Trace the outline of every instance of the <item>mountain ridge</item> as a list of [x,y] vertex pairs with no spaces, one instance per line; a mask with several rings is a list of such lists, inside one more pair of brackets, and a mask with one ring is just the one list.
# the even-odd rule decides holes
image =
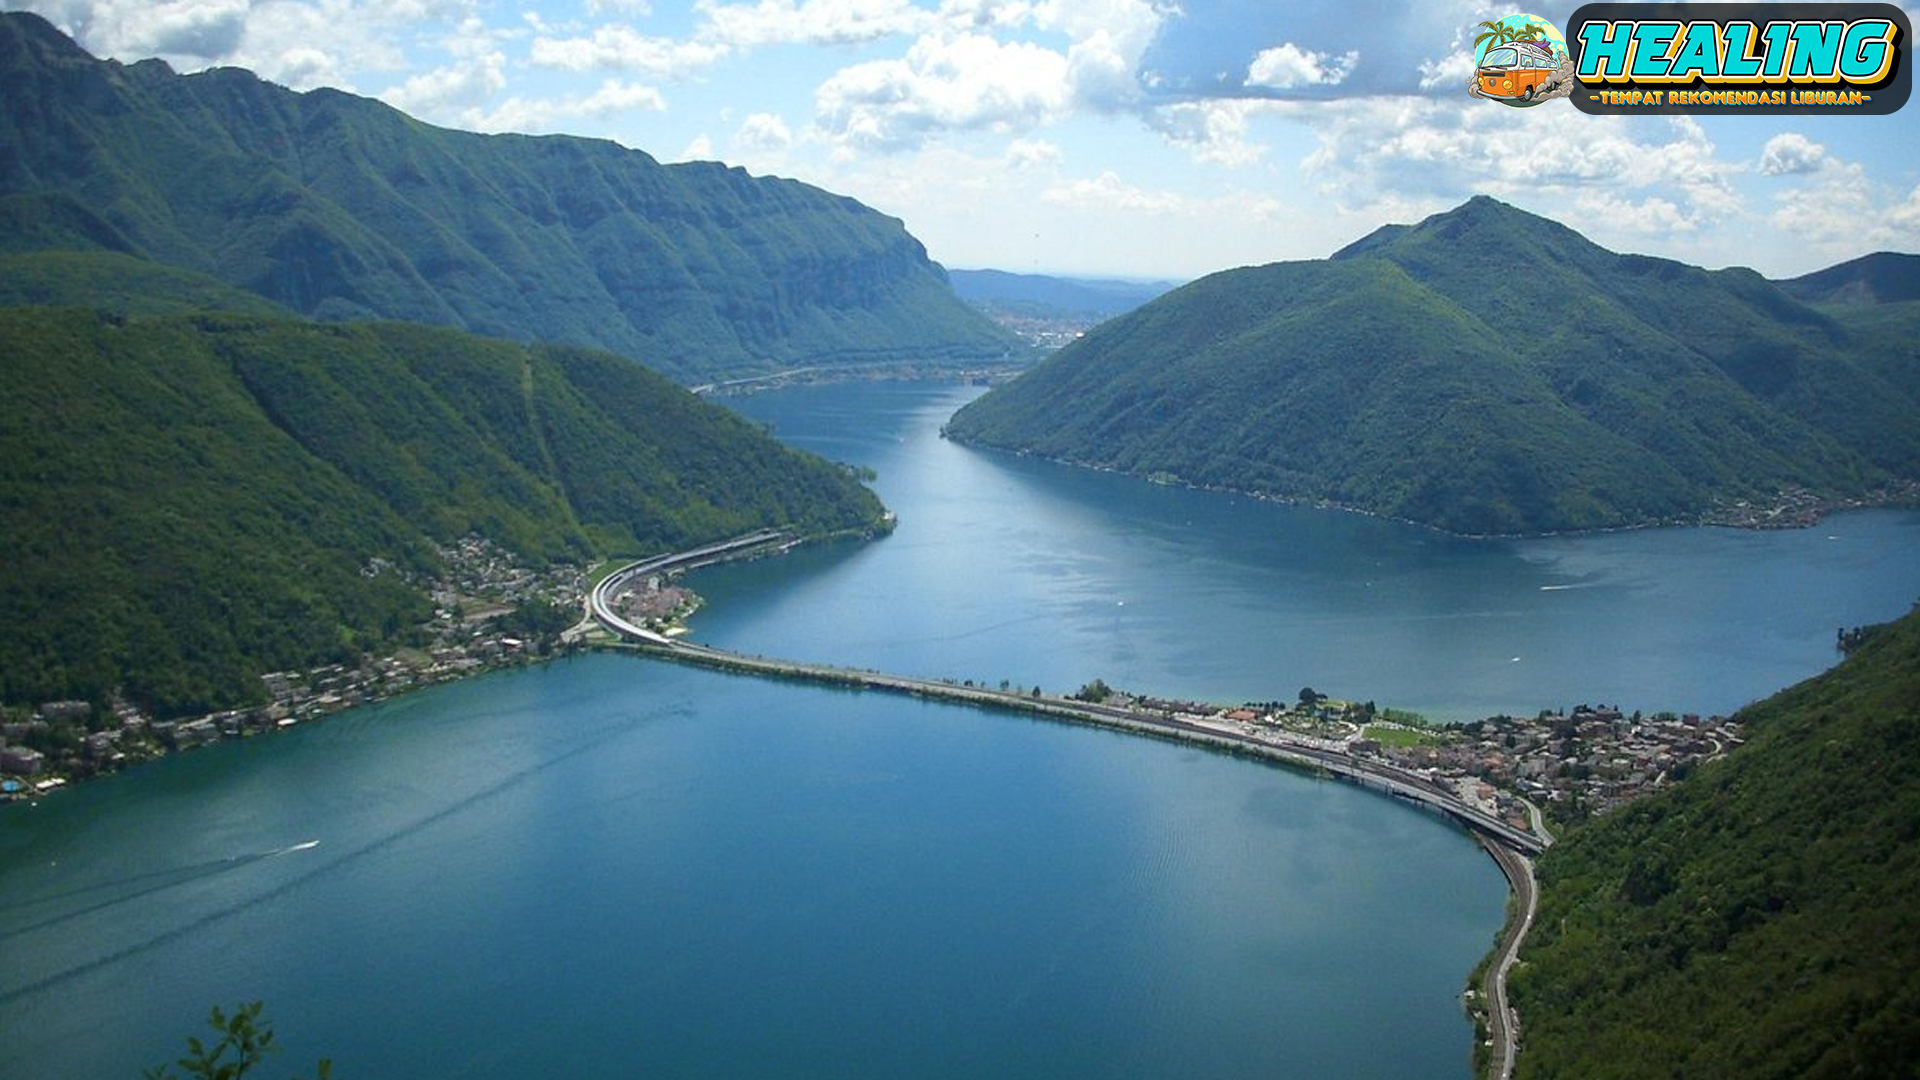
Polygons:
[[[782,446],[752,424],[616,354],[570,346],[521,345],[443,328],[394,323],[321,324],[283,314],[190,312],[132,317],[73,307],[0,307],[0,528],[10,543],[0,574],[0,700],[10,704],[72,698],[101,701],[118,691],[165,717],[257,701],[264,671],[346,661],[405,642],[431,611],[420,584],[438,571],[437,549],[477,535],[529,565],[583,565],[597,556],[670,550],[772,526],[805,535],[884,530],[883,507],[849,470]],[[117,255],[97,275],[124,268]]]
[[959,411],[947,427],[956,440],[1200,486],[1353,508],[1468,534],[1504,536],[1693,520],[1717,508],[1805,489],[1841,501],[1920,477],[1920,407],[1912,356],[1881,348],[1909,329],[1897,312],[1872,331],[1798,302],[1749,270],[1708,271],[1669,260],[1609,252],[1566,227],[1482,196],[1414,225],[1386,226],[1329,258],[1222,271],[1112,321]]
[[[943,272],[898,220],[797,181],[755,177],[716,163],[661,164],[645,152],[572,136],[481,135],[433,127],[378,102],[325,88],[297,94],[233,67],[180,76],[161,60],[126,65],[95,59],[37,15],[0,13],[0,140],[15,151],[0,157],[0,196],[69,197],[125,241],[128,251],[244,287],[308,317],[330,320],[381,318],[451,326],[493,336],[608,348],[684,381],[837,360],[998,358],[1015,340],[955,298]],[[65,243],[101,247],[100,230],[75,227]],[[58,235],[40,238],[39,247],[66,246]]]

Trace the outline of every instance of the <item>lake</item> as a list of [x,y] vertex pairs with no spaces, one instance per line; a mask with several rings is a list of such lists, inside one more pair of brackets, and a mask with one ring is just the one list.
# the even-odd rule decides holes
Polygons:
[[786,560],[724,567],[697,576],[697,587],[714,603],[693,621],[703,641],[751,652],[854,664],[911,674],[1071,690],[1096,677],[1122,689],[1223,701],[1294,699],[1302,687],[1458,721],[1599,702],[1648,711],[1726,713],[1837,663],[1835,629],[1898,617],[1920,598],[1920,513],[1872,510],[1836,515],[1813,529],[1758,532],[1723,528],[1670,528],[1523,540],[1469,540],[1374,517],[1183,489],[950,444],[937,437],[940,424],[979,389],[914,383],[796,388],[729,402],[797,446],[878,470],[876,488],[901,520],[897,534],[879,543],[803,551]]
[[[438,688],[269,737],[200,750],[0,814],[0,1038],[8,1075],[129,1078],[180,1053],[211,1005],[263,998],[287,1048],[267,1075],[305,1074],[325,1054],[349,1077],[659,1076],[664,1077],[1467,1077],[1471,1034],[1457,996],[1503,916],[1505,883],[1473,841],[1444,820],[1349,786],[1174,744],[946,704],[710,673],[621,655],[590,655]],[[919,383],[791,389],[734,403],[796,444],[873,468],[901,527],[889,538],[701,572],[700,639],[748,651],[1063,690],[1095,677],[1139,691],[1229,699],[1292,697],[1301,685],[1453,717],[1601,700],[1645,709],[1726,710],[1831,663],[1833,628],[1898,615],[1920,591],[1920,515],[1864,512],[1796,533],[1667,530],[1533,541],[1464,541],[1376,519],[1167,488],[970,450],[938,439],[938,424],[976,390]]]

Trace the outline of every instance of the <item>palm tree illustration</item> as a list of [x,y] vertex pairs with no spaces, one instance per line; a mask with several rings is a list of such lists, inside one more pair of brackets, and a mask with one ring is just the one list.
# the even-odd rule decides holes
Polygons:
[[1486,29],[1476,37],[1474,44],[1476,51],[1483,53],[1482,44],[1486,43],[1488,49],[1511,42],[1522,41],[1541,43],[1546,35],[1539,23],[1528,23],[1521,29],[1506,25],[1501,21],[1482,21],[1478,25]]

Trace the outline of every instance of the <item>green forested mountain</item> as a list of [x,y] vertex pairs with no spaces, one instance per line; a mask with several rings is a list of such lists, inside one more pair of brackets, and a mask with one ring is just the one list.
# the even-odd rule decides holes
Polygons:
[[1710,272],[1671,261],[1611,253],[1557,224],[1482,197],[1414,226],[1389,226],[1324,261],[1275,264],[1214,274],[1110,322],[955,415],[948,433],[966,441],[1188,483],[1350,506],[1466,533],[1520,533],[1615,526],[1697,514],[1714,504],[1802,487],[1841,497],[1920,474],[1920,380],[1912,350],[1887,349],[1916,324],[1895,319],[1860,327],[1799,303],[1750,270]]
[[1777,283],[1783,291],[1807,303],[1816,304],[1871,305],[1920,300],[1920,255],[1885,252],[1876,252],[1829,268]]
[[1913,1077],[1920,1062],[1920,722],[1920,613],[1881,628],[1841,666],[1744,711],[1751,741],[1672,788],[1574,829],[1540,859],[1541,906],[1511,983],[1523,1024],[1520,1078],[1809,1080]]
[[572,347],[526,346],[403,324],[315,324],[290,318],[208,313],[130,319],[78,308],[0,308],[0,533],[8,543],[0,574],[0,702],[100,696],[118,685],[165,713],[231,705],[259,692],[258,672],[346,658],[391,641],[431,613],[414,576],[437,565],[434,545],[477,532],[532,560],[583,561],[591,555],[664,550],[777,524],[808,533],[875,526],[883,513],[877,499],[841,467],[786,449],[729,410],[708,404],[620,356]]
[[43,250],[0,255],[0,306],[27,306],[86,307],[122,315],[148,315],[192,311],[215,311],[294,319],[293,313],[255,294],[233,287],[206,275],[166,266],[116,251]]
[[0,250],[115,250],[205,274],[320,320],[390,319],[456,327],[500,337],[598,346],[635,358],[680,381],[834,361],[1000,356],[1013,339],[954,297],[943,272],[896,220],[810,186],[710,164],[662,165],[643,153],[601,141],[569,137],[484,136],[430,127],[375,101],[330,90],[296,93],[234,68],[181,76],[156,59],[127,66],[93,58],[36,15],[0,12],[0,149]]

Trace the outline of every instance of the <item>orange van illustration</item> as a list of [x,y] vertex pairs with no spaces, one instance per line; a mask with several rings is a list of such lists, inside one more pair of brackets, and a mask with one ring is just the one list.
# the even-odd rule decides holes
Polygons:
[[1561,67],[1550,46],[1530,41],[1512,41],[1486,50],[1477,68],[1476,81],[1481,94],[1489,97],[1530,100],[1554,88]]

